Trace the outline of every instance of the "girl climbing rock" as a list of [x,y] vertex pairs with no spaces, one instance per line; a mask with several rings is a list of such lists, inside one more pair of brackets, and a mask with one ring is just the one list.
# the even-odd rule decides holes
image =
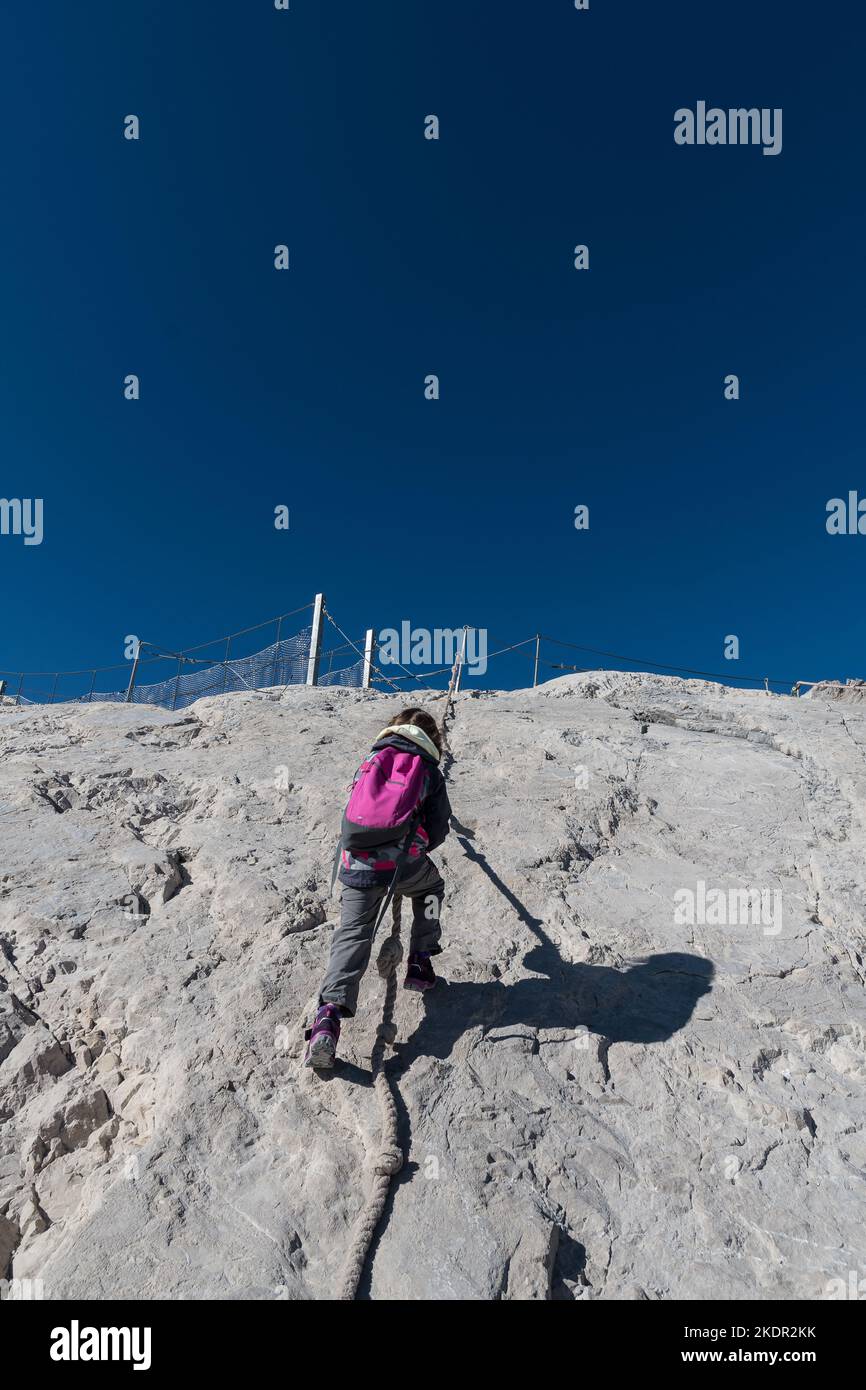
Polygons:
[[388,891],[412,900],[413,918],[408,967],[403,988],[420,991],[431,990],[436,981],[430,957],[440,952],[440,913],[445,883],[427,855],[443,843],[448,833],[451,810],[441,769],[442,739],[434,717],[422,709],[412,707],[402,710],[381,733],[355,775],[342,823],[339,878],[342,885],[341,923],[333,934],[329,962],[313,1026],[307,1034],[306,1065],[323,1070],[334,1066],[341,1018],[355,1015],[359,984],[368,965],[375,926]]

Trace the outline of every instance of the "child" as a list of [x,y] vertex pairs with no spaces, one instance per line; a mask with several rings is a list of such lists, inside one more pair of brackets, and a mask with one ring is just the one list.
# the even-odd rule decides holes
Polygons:
[[445,884],[427,854],[443,843],[448,833],[451,809],[439,764],[443,744],[435,719],[421,708],[404,709],[378,736],[371,753],[358,770],[342,824],[339,879],[343,886],[340,925],[334,932],[327,969],[305,1059],[306,1065],[321,1069],[333,1068],[342,1018],[354,1016],[360,981],[369,963],[374,925],[392,881],[395,895],[412,899],[413,917],[408,966],[403,988],[426,992],[437,982],[429,957],[441,952],[439,919]]

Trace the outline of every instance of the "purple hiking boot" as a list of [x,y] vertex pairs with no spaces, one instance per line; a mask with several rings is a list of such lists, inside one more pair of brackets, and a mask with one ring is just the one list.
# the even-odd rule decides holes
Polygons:
[[305,1034],[308,1044],[305,1059],[305,1065],[320,1070],[328,1070],[334,1067],[336,1056],[336,1047],[339,1040],[341,1011],[338,1005],[324,1002],[317,1010],[312,1027]]
[[404,989],[422,992],[432,989],[436,983],[436,976],[433,969],[429,953],[425,952],[411,952],[408,959],[408,966],[403,985]]

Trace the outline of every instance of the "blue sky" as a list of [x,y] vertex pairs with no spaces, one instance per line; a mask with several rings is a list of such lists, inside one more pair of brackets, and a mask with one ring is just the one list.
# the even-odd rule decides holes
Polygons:
[[[0,497],[44,498],[43,544],[0,535],[0,668],[45,670],[120,662],[129,632],[176,649],[296,608],[321,588],[347,633],[398,625],[487,627],[492,647],[541,630],[577,643],[702,670],[796,678],[866,676],[866,629],[861,600],[866,537],[827,535],[826,501],[866,487],[863,459],[864,228],[861,10],[833,3],[594,0],[584,14],[570,0],[294,1],[286,14],[267,0],[151,0],[141,5],[49,3],[6,7],[0,21],[4,177]],[[784,109],[782,153],[768,158],[756,147],[677,147],[673,112],[698,102]],[[491,665],[481,685],[524,683],[530,669],[509,659]],[[575,244],[590,246],[590,271],[573,269]],[[140,375],[141,400],[123,399],[126,374]],[[275,244],[290,246],[291,269],[274,270]],[[739,374],[741,399],[724,400],[726,374]],[[727,634],[740,637],[740,662],[722,657]],[[573,528],[575,505],[590,506],[589,530]],[[139,141],[122,138],[128,113],[141,120]],[[424,400],[427,374],[439,374],[440,400]],[[277,504],[291,509],[289,531],[272,526]],[[442,123],[438,142],[423,139],[428,113]]]

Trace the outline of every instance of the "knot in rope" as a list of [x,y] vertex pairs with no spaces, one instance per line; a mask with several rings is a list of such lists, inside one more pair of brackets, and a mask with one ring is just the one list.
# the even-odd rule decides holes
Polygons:
[[373,1164],[374,1174],[391,1176],[399,1172],[403,1165],[404,1159],[402,1151],[397,1147],[387,1147],[380,1150]]
[[396,969],[403,957],[403,948],[399,936],[391,935],[384,941],[377,958],[377,967],[381,977],[387,979]]

